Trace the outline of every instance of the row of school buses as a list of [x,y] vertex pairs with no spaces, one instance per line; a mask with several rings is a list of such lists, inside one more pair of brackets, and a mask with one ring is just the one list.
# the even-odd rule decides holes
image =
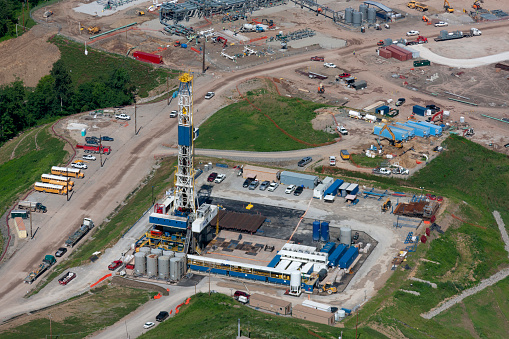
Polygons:
[[34,184],[34,188],[36,191],[49,193],[62,194],[67,194],[67,192],[72,190],[74,183],[70,178],[83,178],[84,174],[81,169],[62,167],[53,166],[51,169],[51,174],[41,174],[41,182],[37,182]]

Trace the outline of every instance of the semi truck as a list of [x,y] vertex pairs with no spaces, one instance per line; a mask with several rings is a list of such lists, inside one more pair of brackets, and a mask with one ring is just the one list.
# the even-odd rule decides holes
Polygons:
[[111,147],[109,146],[98,145],[84,144],[77,144],[76,147],[78,149],[83,149],[85,153],[95,153],[97,154],[101,152],[108,155],[111,153]]
[[47,212],[47,208],[45,206],[38,202],[26,201],[20,201],[17,208],[20,209],[24,209],[29,210],[32,212],[40,212],[45,213]]
[[482,35],[482,31],[476,28],[471,28],[468,32],[464,33],[461,31],[457,31],[449,32],[446,30],[441,30],[439,34],[440,35],[433,40],[437,41],[443,41],[456,39],[460,39],[466,37],[478,36]]
[[50,267],[57,262],[53,255],[46,255],[42,262],[36,269],[29,273],[29,274],[24,280],[25,283],[31,284]]
[[65,241],[65,245],[68,247],[72,247],[82,239],[94,226],[94,224],[90,218],[84,218],[82,224],[78,230],[74,233]]
[[84,173],[82,173],[80,169],[71,168],[67,167],[61,167],[53,166],[51,169],[51,174],[56,175],[69,177],[82,178],[84,177]]

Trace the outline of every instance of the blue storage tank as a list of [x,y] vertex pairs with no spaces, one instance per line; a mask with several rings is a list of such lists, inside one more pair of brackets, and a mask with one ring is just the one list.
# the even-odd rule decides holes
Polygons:
[[281,255],[276,255],[270,262],[267,267],[269,267],[273,268],[279,263],[281,259]]
[[329,242],[324,245],[324,247],[319,252],[326,253],[329,255],[333,252],[336,247],[336,244],[333,242]]
[[405,127],[397,125],[389,125],[389,128],[393,131],[391,132],[395,133],[395,130],[402,130],[407,132],[409,138],[413,138],[415,135],[413,128]]
[[320,239],[320,221],[314,221],[313,224],[313,241],[319,241]]
[[335,267],[337,264],[339,259],[347,250],[347,246],[343,244],[338,244],[338,245],[331,255],[329,255],[328,261],[328,265],[332,267]]
[[329,240],[329,223],[324,221],[324,222],[321,223],[321,235],[320,240],[326,242]]
[[[382,131],[384,125],[375,125],[374,128],[373,132],[374,134],[385,138],[392,139],[392,137],[389,131],[388,130],[384,130]],[[408,133],[407,131],[399,130],[393,130],[391,129],[394,134],[396,138],[396,140],[407,140],[408,138]]]
[[325,189],[324,196],[328,195],[332,195],[336,196],[338,192],[339,187],[343,184],[343,180],[339,179],[335,180],[326,190]]
[[427,108],[422,106],[414,105],[412,111],[414,114],[422,116],[426,116],[425,115]]
[[[429,129],[426,128],[422,126],[415,124],[417,125],[412,125],[407,122],[407,123],[401,125],[408,127],[413,128],[416,136],[423,137],[428,137],[429,135]],[[402,123],[397,122],[396,124],[400,124]]]
[[359,253],[358,248],[351,246],[339,260],[337,265],[341,268],[346,268],[350,267],[350,266],[357,257]]
[[380,106],[375,109],[375,113],[378,114],[384,115],[389,113],[389,106],[385,105],[381,105],[383,106]]
[[422,126],[429,127],[431,135],[433,135],[437,136],[442,134],[442,127],[428,122],[423,121],[419,121],[416,123]]

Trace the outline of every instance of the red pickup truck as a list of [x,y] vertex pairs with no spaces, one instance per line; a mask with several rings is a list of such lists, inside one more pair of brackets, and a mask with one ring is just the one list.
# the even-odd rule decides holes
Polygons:
[[324,61],[324,57],[317,56],[311,57],[310,61],[311,60],[312,61],[318,61],[322,62]]
[[109,270],[112,271],[116,270],[119,267],[123,264],[123,262],[119,260],[115,260],[117,261],[113,261],[108,267]]
[[66,285],[72,280],[76,277],[76,273],[71,272],[67,272],[64,276],[59,279],[58,282],[62,285]]

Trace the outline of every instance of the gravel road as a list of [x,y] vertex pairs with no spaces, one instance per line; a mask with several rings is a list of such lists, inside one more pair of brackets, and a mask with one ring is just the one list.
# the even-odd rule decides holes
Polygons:
[[488,56],[470,59],[458,59],[448,58],[437,54],[431,51],[426,47],[422,45],[416,45],[411,47],[420,52],[420,57],[431,61],[435,63],[452,67],[459,68],[473,68],[488,65],[495,63],[504,61],[509,59],[509,52],[505,52]]

